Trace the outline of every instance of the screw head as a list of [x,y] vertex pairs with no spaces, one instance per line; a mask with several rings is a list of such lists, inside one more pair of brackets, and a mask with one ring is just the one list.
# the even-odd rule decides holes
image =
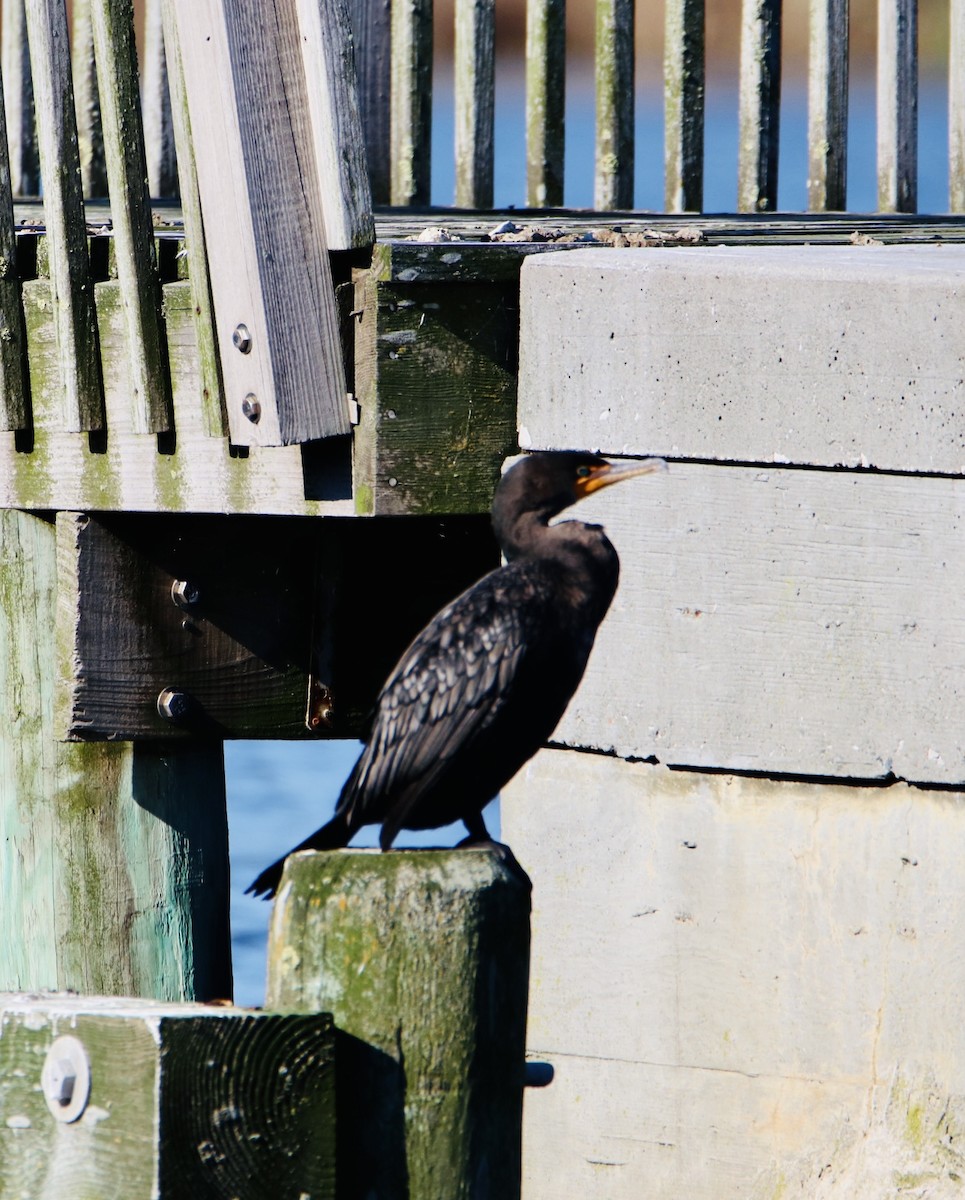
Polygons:
[[162,718],[172,721],[182,720],[188,715],[190,707],[190,698],[186,693],[172,688],[165,688],[159,694],[157,700],[157,711]]
[[261,406],[257,398],[252,392],[245,396],[241,406],[243,415],[253,424],[257,424],[260,419],[261,413]]
[[232,340],[233,344],[242,354],[246,354],[250,353],[252,346],[252,338],[248,327],[243,323],[239,323],[236,327],[232,334]]
[[196,606],[200,599],[200,590],[197,585],[187,580],[174,580],[171,587],[171,596],[174,603],[180,608],[184,609]]
[[56,1039],[49,1049],[41,1073],[41,1087],[49,1110],[56,1120],[67,1123],[76,1121],[86,1108],[90,1092],[90,1066],[84,1044],[74,1036],[65,1036]]

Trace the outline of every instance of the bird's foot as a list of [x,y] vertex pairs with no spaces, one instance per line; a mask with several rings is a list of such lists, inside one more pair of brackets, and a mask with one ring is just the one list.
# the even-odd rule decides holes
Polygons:
[[532,881],[525,870],[518,861],[510,847],[489,837],[477,837],[471,834],[456,844],[456,848],[486,849],[491,851],[528,890],[532,890]]

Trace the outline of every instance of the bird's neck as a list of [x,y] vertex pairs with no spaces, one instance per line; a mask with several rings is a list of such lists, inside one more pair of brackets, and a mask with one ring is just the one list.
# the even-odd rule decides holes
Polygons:
[[503,551],[509,561],[528,558],[540,561],[555,570],[572,606],[591,609],[596,620],[601,619],[614,596],[619,576],[619,561],[615,550],[601,527],[572,520],[549,525],[546,519],[534,514],[527,514],[514,524],[513,537],[504,541]]

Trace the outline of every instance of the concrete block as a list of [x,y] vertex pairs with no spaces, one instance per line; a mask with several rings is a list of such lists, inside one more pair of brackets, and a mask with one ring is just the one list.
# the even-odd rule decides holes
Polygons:
[[553,739],[563,744],[683,766],[842,778],[891,778],[958,786],[965,782],[965,614],[960,599],[965,573],[965,480],[672,462],[668,473],[601,492],[573,509],[573,517],[602,523],[620,553],[622,582],[598,637],[584,680]]
[[828,1200],[871,1200],[900,1195],[958,1196],[965,1176],[965,1044],[958,1031],[965,974],[960,931],[965,918],[959,859],[965,820],[963,794],[898,785],[878,788],[779,781],[685,772],[563,750],[542,751],[502,794],[502,832],[533,880],[533,948],[527,1053],[555,1066],[554,1083],[525,1097],[523,1194],[529,1200],[723,1200],[797,1195]]
[[735,247],[567,251],[530,256],[522,267],[519,413],[521,444],[535,448],[598,448],[605,452],[759,462],[880,467],[899,471],[965,472],[965,339],[965,246],[920,245],[893,247]]

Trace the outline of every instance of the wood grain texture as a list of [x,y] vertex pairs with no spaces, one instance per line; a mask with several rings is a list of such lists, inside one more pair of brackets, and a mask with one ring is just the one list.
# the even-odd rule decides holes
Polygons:
[[917,208],[918,104],[918,62],[917,4],[909,0],[879,0],[878,9],[877,98],[877,143],[878,209],[891,212],[915,212]]
[[350,20],[344,0],[297,0],[297,11],[314,150],[319,175],[327,248],[334,251],[369,247],[375,239],[371,189],[369,183]]
[[[4,1035],[0,1047],[0,1197],[52,1196],[65,1187],[75,1197],[118,1196],[139,1200],[160,1196],[175,1200],[204,1196],[217,1200],[256,1200],[270,1194],[332,1198],[334,1191],[334,1137],[333,1036],[330,1017],[268,1014],[234,1009],[54,995],[39,997],[0,995]],[[90,1065],[91,1091],[87,1106],[75,1124],[58,1124],[48,1111],[38,1083],[45,1056],[56,1037],[67,1031],[84,1046]]]
[[102,119],[115,255],[126,327],[132,428],[135,433],[160,433],[172,429],[171,390],[160,306],[161,298],[157,269],[140,101],[133,0],[90,0]]
[[349,12],[353,31],[360,111],[365,140],[369,179],[374,202],[382,205],[390,203],[391,147],[390,108],[391,70],[391,5],[385,0],[349,0]]
[[25,0],[2,0],[0,57],[12,191],[15,196],[38,196],[40,191],[39,153],[36,136],[32,78],[26,29]]
[[78,0],[71,8],[71,65],[74,87],[74,101],[77,124],[78,151],[80,159],[83,194],[87,198],[108,197],[108,182],[99,92],[95,59],[92,10],[92,0]]
[[960,0],[951,0],[949,7],[948,86],[949,104],[949,208],[952,213],[962,213],[965,209],[965,4]]
[[526,117],[527,143],[527,184],[526,201],[529,206],[543,208],[563,205],[564,196],[565,113],[566,64],[565,59],[565,0],[529,0],[526,9]]
[[782,0],[742,0],[740,68],[738,173],[737,209],[741,212],[761,212],[776,209],[778,205],[778,167],[781,67],[780,56]]
[[703,204],[704,103],[705,95],[705,0],[672,0],[665,9],[664,91],[665,129],[665,206],[669,212],[701,211]]
[[29,375],[26,353],[26,334],[24,324],[12,188],[12,176],[5,133],[6,119],[2,96],[0,96],[0,430],[29,430],[31,423]]
[[633,207],[633,191],[635,154],[634,85],[634,8],[632,0],[598,0],[596,10],[595,59],[596,123],[594,207],[602,211]]
[[432,0],[394,0],[391,6],[391,179],[390,202],[394,205],[422,205],[431,202],[432,65],[433,59],[432,32]]
[[813,0],[810,10],[808,81],[808,211],[842,210],[846,209],[847,169],[849,9],[848,0]]
[[960,551],[965,507],[965,480],[673,463],[669,474],[604,494],[579,506],[581,519],[602,521],[622,558],[619,593],[598,637],[586,676],[555,737],[564,744],[685,766],[857,779],[900,779],[959,787],[965,780],[965,741],[957,715],[962,703],[965,626],[953,597],[965,562]]
[[152,197],[178,197],[178,168],[164,32],[163,0],[148,0],[144,5],[144,43],[141,97],[149,190]]
[[542,751],[501,796],[501,832],[534,880],[533,955],[527,1054],[556,1068],[552,1086],[527,1093],[524,1122],[524,1196],[570,1200],[680,1200],[758,1200],[792,1194],[830,1200],[895,1196],[897,1178],[934,1180],[936,1196],[954,1196],[958,1137],[965,1118],[962,1039],[951,1035],[965,967],[959,944],[961,901],[955,885],[963,817],[962,795],[907,787],[861,788],[686,773],[565,751]]
[[455,78],[455,203],[457,207],[476,208],[491,208],[493,203],[494,123],[495,85],[495,0],[456,0],[455,15],[454,72]]
[[0,688],[0,868],[4,882],[5,935],[0,946],[0,986],[10,990],[62,989],[172,999],[206,999],[230,996],[227,835],[221,746],[212,742],[185,747],[106,744],[78,746],[59,743],[53,715],[57,668],[54,638],[56,598],[55,532],[52,524],[24,512],[0,512],[4,572],[0,606],[0,644],[5,648]]
[[772,463],[965,473],[965,434],[960,397],[965,362],[958,333],[965,313],[965,251],[956,247],[815,247],[738,247],[584,251],[529,258],[521,271],[520,440],[534,448],[589,446],[617,453]]
[[515,448],[515,385],[518,324],[514,285],[501,284],[409,285],[379,283],[369,273],[358,274],[356,308],[362,311],[357,343],[356,388],[362,416],[354,437],[354,480],[356,504],[366,514],[487,512],[503,458]]
[[90,274],[71,72],[67,18],[64,0],[27,0],[26,10],[44,192],[44,211],[48,242],[53,311],[62,406],[61,427],[70,432],[101,430],[105,420],[93,283]]
[[[298,443],[349,432],[350,425],[333,290],[294,0],[280,0],[267,9],[256,2],[224,8],[214,0],[179,0],[176,5],[183,68],[191,120],[231,438],[236,445],[273,445]],[[225,80],[215,104],[210,79]],[[234,336],[241,325],[248,333],[238,344]]]
[[353,1148],[338,1161],[339,1195],[418,1196],[465,1200],[478,1196],[510,1197],[519,1195],[520,1134],[528,965],[530,899],[527,887],[490,851],[437,851],[426,852],[301,854],[288,859],[270,928],[268,1005],[290,1012],[331,1011],[340,1035],[336,1046],[340,1142]]

